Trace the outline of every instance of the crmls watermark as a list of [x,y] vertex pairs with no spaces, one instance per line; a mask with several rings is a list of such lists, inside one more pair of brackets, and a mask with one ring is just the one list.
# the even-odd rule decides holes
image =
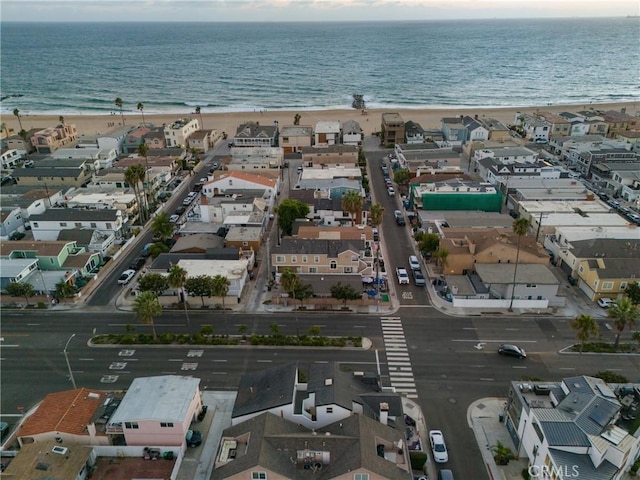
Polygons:
[[574,478],[579,478],[579,466],[577,465],[570,466],[566,465],[558,467],[554,466],[545,466],[532,465],[528,467],[528,473],[531,478],[542,479],[558,477],[565,479]]

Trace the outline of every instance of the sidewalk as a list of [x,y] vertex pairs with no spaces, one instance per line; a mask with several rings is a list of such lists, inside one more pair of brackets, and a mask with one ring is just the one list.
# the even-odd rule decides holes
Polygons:
[[491,448],[500,442],[508,448],[517,456],[517,450],[506,428],[506,423],[500,421],[500,416],[504,414],[504,407],[507,398],[488,397],[477,400],[468,407],[467,414],[468,425],[473,431],[487,471],[488,477],[494,480],[522,480],[522,470],[527,468],[529,463],[526,457],[511,461],[506,465],[497,465],[493,458]]

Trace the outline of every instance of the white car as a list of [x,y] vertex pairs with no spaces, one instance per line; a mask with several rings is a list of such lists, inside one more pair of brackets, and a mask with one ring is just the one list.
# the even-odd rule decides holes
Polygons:
[[176,214],[170,216],[169,220],[171,223],[175,223],[179,220],[180,216]]
[[396,268],[396,272],[398,280],[398,283],[401,285],[405,284],[409,286],[410,282],[409,276],[406,269],[404,268]]
[[604,308],[608,308],[615,302],[613,299],[609,298],[600,298],[597,300],[597,304],[601,307]]
[[409,265],[412,271],[413,270],[420,270],[420,264],[418,259],[417,256],[413,255],[412,254],[409,258]]
[[121,285],[127,285],[135,275],[137,271],[130,269],[124,271],[118,279],[118,284]]
[[448,454],[446,446],[442,432],[438,430],[431,430],[429,433],[429,439],[435,463],[444,463],[448,462]]
[[393,187],[389,187],[388,190],[388,195],[391,196],[395,196],[396,192],[395,194],[395,189]]

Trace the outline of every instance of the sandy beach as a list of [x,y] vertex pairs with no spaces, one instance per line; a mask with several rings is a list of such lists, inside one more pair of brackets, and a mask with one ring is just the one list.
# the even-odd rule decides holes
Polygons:
[[[339,110],[276,111],[219,113],[202,113],[203,128],[216,129],[232,136],[239,125],[248,121],[253,121],[268,124],[278,121],[280,126],[292,125],[296,114],[301,114],[300,125],[314,126],[318,121],[341,121],[354,120],[358,122],[366,135],[380,131],[381,113],[394,111],[400,113],[405,122],[411,120],[418,123],[425,129],[440,129],[440,118],[465,115],[494,118],[506,124],[512,123],[516,112],[531,113],[537,110],[558,113],[564,111],[574,112],[587,109],[620,111],[624,107],[629,115],[636,115],[640,108],[636,101],[624,103],[588,104],[510,108],[442,109],[405,109],[393,110],[371,109],[365,116],[361,111],[353,109]],[[80,136],[90,136],[109,132],[122,123],[120,113],[113,115],[64,115],[64,123],[75,123]],[[23,129],[50,127],[59,124],[59,116],[21,115]],[[193,112],[186,111],[182,113],[160,114],[145,114],[145,123],[158,126],[185,117],[200,118]],[[10,114],[2,114],[2,121],[9,129],[10,135],[19,132],[18,118]],[[125,125],[142,125],[142,115],[130,113],[124,115]]]

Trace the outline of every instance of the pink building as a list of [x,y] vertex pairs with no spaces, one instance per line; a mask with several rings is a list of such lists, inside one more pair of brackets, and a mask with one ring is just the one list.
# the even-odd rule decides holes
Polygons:
[[54,152],[60,148],[71,146],[78,140],[77,131],[75,124],[70,124],[68,125],[59,125],[55,127],[50,127],[36,132],[32,135],[31,140],[32,145],[37,149],[38,153],[49,154]]
[[182,376],[168,375],[162,376],[135,378],[117,409],[108,422],[107,429],[113,444],[121,444],[143,446],[161,445],[166,446],[180,446],[185,444],[186,433],[202,408],[201,394],[199,388],[200,379]]

